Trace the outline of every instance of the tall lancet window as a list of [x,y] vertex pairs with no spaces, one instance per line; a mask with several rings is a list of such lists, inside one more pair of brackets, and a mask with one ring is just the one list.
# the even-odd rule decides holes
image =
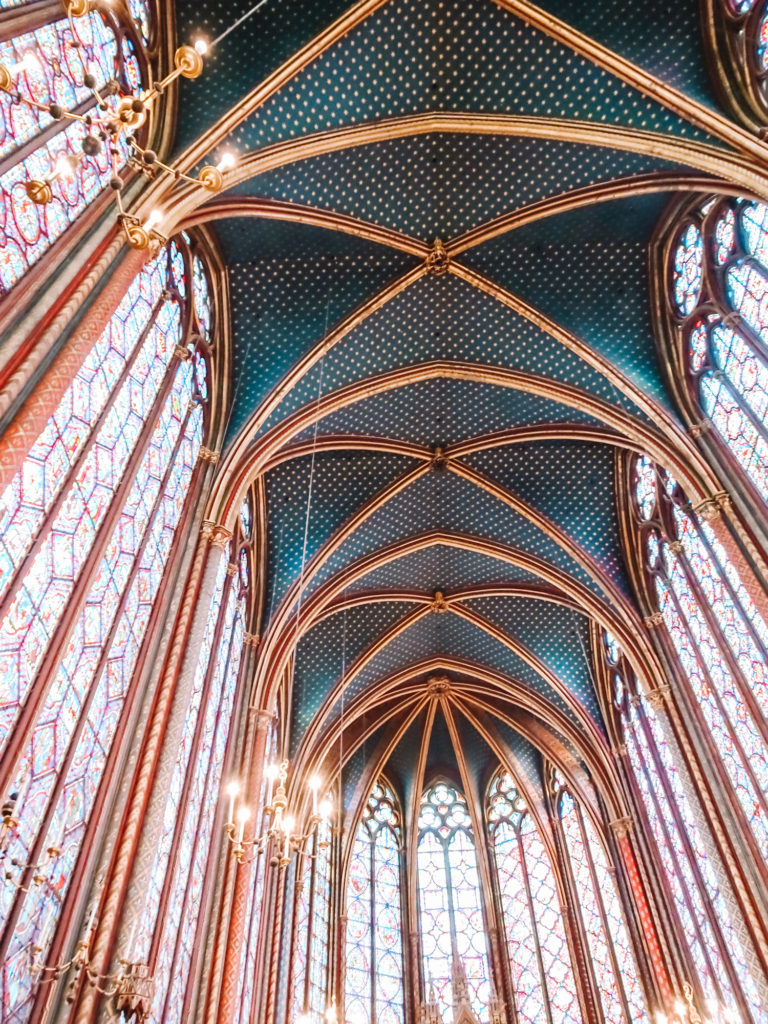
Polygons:
[[383,781],[378,781],[374,787],[366,804],[355,840],[350,864],[346,903],[345,1020],[350,1024],[404,1024],[403,952],[401,914],[400,826],[394,796]]
[[453,786],[441,781],[428,789],[422,797],[418,825],[417,875],[423,974],[428,996],[433,991],[444,1020],[453,1020],[454,1004],[460,998],[465,979],[472,1010],[483,1021],[487,1021],[491,997],[489,951],[482,908],[483,898],[471,818],[465,799]]
[[173,1024],[188,1019],[188,980],[194,977],[195,938],[205,919],[206,901],[215,859],[214,826],[243,655],[244,634],[247,628],[252,567],[250,540],[240,529],[221,561],[203,638],[199,651],[191,693],[186,696],[186,714],[180,742],[173,740],[174,770],[165,804],[164,825],[153,862],[137,944],[131,955],[152,967],[155,990],[151,1021]]
[[714,426],[731,460],[738,464],[762,500],[768,502],[768,262],[768,207],[759,203],[727,199],[690,212],[675,239],[671,260],[668,302],[680,349],[684,353],[690,396]]
[[[85,116],[97,109],[97,93],[117,97],[134,92],[147,82],[146,35],[153,30],[150,0],[131,0],[132,18],[123,20],[118,8],[99,7],[78,18],[50,20],[50,8],[42,4],[27,33],[0,41],[0,63],[11,73],[12,89],[0,92],[0,296],[9,290],[111,181],[114,159],[118,168],[125,166],[129,147],[121,135],[120,150],[113,156],[82,120],[61,119],[61,109]],[[33,201],[26,186],[33,181],[50,182],[50,200],[43,204]],[[39,109],[14,99],[16,91],[40,104]],[[16,6],[8,0],[3,0],[1,7]]]
[[651,598],[656,601],[690,691],[695,712],[699,714],[703,732],[710,740],[713,757],[723,764],[763,860],[768,857],[768,663],[768,629],[709,524],[695,516],[675,480],[644,457],[636,460],[634,468],[634,510]]
[[551,860],[535,820],[508,773],[500,771],[495,777],[489,790],[487,816],[495,862],[518,1022],[536,1024],[544,1020],[557,1024],[580,1024],[582,1020],[557,886]]
[[640,694],[634,674],[614,639],[606,636],[604,651],[615,703],[622,727],[622,734],[650,829],[669,886],[688,954],[698,977],[704,998],[732,1007],[741,1000],[736,994],[739,990],[750,1007],[754,1021],[760,1019],[762,1003],[750,972],[749,963],[710,855],[713,840],[702,822],[696,795],[684,784],[663,725],[664,712],[656,710],[653,703]]
[[[209,370],[213,352],[198,326],[192,290],[194,256],[183,239],[171,243],[140,273],[0,499],[0,533],[6,542],[0,553],[0,676],[4,682],[0,724],[0,761],[17,820],[5,856],[22,864],[44,862],[44,882],[25,892],[7,884],[0,895],[0,926],[5,957],[0,981],[7,1022],[27,1020],[35,997],[35,976],[27,968],[34,949],[47,958],[57,922],[81,869],[80,856],[93,834],[92,810],[107,795],[125,746],[122,740],[138,695],[149,627],[160,613],[167,567],[179,550],[179,526],[184,523],[208,416]],[[31,872],[13,869],[14,876],[27,886]]]
[[629,1024],[647,1019],[641,988],[622,911],[621,901],[615,878],[599,836],[591,819],[572,797],[562,776],[556,773],[556,797],[558,813],[564,836],[576,897],[576,902],[588,948],[595,986],[598,992],[605,1024]]
[[291,975],[291,1021],[297,1020],[301,1014],[306,1014],[311,1024],[324,1024],[327,1004],[331,883],[331,825],[323,819],[309,839],[305,848],[299,855],[297,863],[297,880],[295,904],[295,939]]

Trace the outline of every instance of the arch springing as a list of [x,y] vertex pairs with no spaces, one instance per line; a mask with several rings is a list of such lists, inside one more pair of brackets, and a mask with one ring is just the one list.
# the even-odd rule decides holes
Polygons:
[[454,1006],[454,979],[461,973],[465,974],[472,1008],[482,1022],[487,1020],[491,997],[488,941],[482,908],[483,901],[476,849],[470,814],[464,797],[456,788],[445,782],[437,782],[422,795],[418,824],[417,872],[422,962],[427,992],[432,986],[444,1019],[450,1019]]
[[352,850],[346,900],[345,1020],[350,1024],[405,1024],[401,900],[400,820],[393,793],[382,779],[374,785],[365,807]]
[[486,813],[494,857],[518,1021],[533,1024],[545,1019],[557,1024],[581,1024],[582,1019],[557,887],[550,857],[535,820],[510,775],[501,769],[491,782]]

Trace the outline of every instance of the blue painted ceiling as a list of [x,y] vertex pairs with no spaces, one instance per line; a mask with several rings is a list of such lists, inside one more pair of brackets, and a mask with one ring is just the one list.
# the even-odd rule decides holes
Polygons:
[[[317,715],[339,716],[339,701],[326,701],[352,671],[344,699],[349,706],[406,669],[428,661],[463,664],[452,672],[471,687],[471,666],[533,691],[584,734],[602,722],[589,659],[589,622],[577,600],[575,611],[531,591],[575,587],[606,604],[633,597],[622,554],[616,511],[616,448],[605,441],[605,427],[578,398],[596,398],[647,427],[656,417],[636,404],[637,393],[675,417],[659,366],[648,297],[648,244],[676,183],[692,175],[686,162],[563,138],[558,119],[656,132],[665,140],[720,142],[490,0],[387,0],[218,139],[211,155],[230,149],[244,157],[292,140],[426,113],[518,115],[543,119],[548,137],[438,130],[343,146],[248,177],[225,195],[229,214],[211,225],[227,268],[234,344],[234,395],[225,450],[240,439],[256,452],[297,412],[309,413],[309,424],[280,439],[283,447],[304,443],[295,456],[264,473],[265,515],[258,542],[265,547],[260,633],[267,637],[282,612],[327,595],[331,610],[296,643],[288,754],[296,757]],[[348,0],[269,0],[210,53],[202,78],[182,83],[175,149],[179,153],[348,9]],[[546,10],[709,108],[717,107],[702,48],[698,0],[641,0],[628,11],[625,1],[541,0]],[[179,40],[216,36],[250,8],[250,0],[182,0],[176,5]],[[424,274],[424,254],[436,239],[450,241],[512,212],[518,224],[461,252],[445,276]],[[639,194],[590,202],[568,213],[545,208],[574,189],[656,180]],[[408,800],[424,715],[396,743],[388,767]],[[344,775],[348,796],[364,781],[367,761],[404,721],[397,715],[351,759]],[[540,778],[541,755],[514,725],[514,707],[498,731],[533,780]],[[460,609],[425,614],[381,647],[380,639],[438,592],[460,596]],[[590,354],[589,360],[554,338],[526,311],[509,308],[518,300],[566,329]],[[468,763],[479,778],[494,754],[462,718]],[[304,356],[329,342],[327,349],[267,411],[264,404]],[[430,743],[430,769],[456,756],[440,715]],[[491,446],[490,435],[549,425],[552,437],[512,437]],[[349,218],[345,231],[305,223],[314,212]],[[263,201],[290,204],[273,220],[246,205]],[[335,328],[369,302],[373,308],[337,341]],[[411,272],[413,281],[379,306],[374,298]],[[490,369],[517,374],[515,388],[487,378]],[[529,559],[538,559],[564,582],[547,584]],[[424,471],[383,502],[387,489],[422,466]],[[548,671],[572,694],[570,706],[551,688]],[[369,238],[371,225],[399,233],[399,239]],[[427,465],[436,447],[447,449],[449,464]],[[334,612],[332,602],[344,598],[367,602]],[[516,644],[540,662],[540,672],[512,649]],[[624,390],[606,377],[607,367],[624,374]],[[387,373],[401,373],[397,388],[384,388]],[[354,579],[339,587],[340,574],[358,566]],[[576,389],[576,400],[564,401],[562,385]]]

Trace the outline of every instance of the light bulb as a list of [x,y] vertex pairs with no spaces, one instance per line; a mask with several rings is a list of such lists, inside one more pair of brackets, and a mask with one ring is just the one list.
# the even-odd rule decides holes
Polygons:
[[327,1009],[325,1015],[325,1019],[328,1024],[337,1024],[337,1014],[334,1000],[331,1005]]
[[279,772],[279,766],[273,763],[268,765],[266,769],[266,774],[267,778],[273,781],[277,779]]
[[319,809],[319,813],[322,820],[327,821],[330,819],[332,812],[332,806],[329,800],[325,798],[320,804]]
[[194,41],[194,48],[201,56],[207,53],[209,49],[208,42],[204,38],[200,37]]
[[151,230],[161,222],[163,215],[158,209],[153,209],[147,218],[146,225],[147,230]]
[[226,787],[226,792],[229,799],[227,817],[227,824],[234,825],[234,809],[235,801],[240,789],[239,784],[236,780],[231,780]]
[[223,172],[232,168],[236,165],[236,158],[234,154],[230,152],[224,152],[216,165],[219,171]]
[[238,814],[237,814],[239,825],[238,843],[242,845],[244,839],[245,827],[248,820],[250,819],[251,813],[250,809],[246,806],[241,806],[238,810]]
[[69,178],[75,173],[76,162],[71,155],[60,155],[56,161],[54,172],[56,177]]
[[39,70],[39,61],[37,55],[31,50],[25,52],[22,56],[21,60],[15,64],[11,66],[10,70],[14,74]]
[[668,1020],[667,1015],[660,1011],[655,1015],[656,1024],[668,1024]]
[[290,816],[286,816],[282,822],[282,829],[286,836],[290,836],[292,834],[294,827],[294,819]]
[[311,1016],[307,1013],[303,1013],[298,1016],[296,1020],[296,1024],[311,1024]]
[[677,1016],[683,1018],[686,1013],[686,1008],[684,1003],[680,1000],[676,1000],[674,1006],[674,1010]]

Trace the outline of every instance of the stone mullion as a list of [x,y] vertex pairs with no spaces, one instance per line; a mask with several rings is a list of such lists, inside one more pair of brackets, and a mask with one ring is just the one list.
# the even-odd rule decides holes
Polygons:
[[545,1011],[548,1024],[553,1024],[547,975],[544,966],[537,921],[531,890],[526,855],[521,833],[516,830],[515,839],[518,848],[523,878],[523,882],[531,924],[531,929],[533,933],[542,991],[545,1003]]
[[[189,795],[193,780],[194,768],[205,725],[206,710],[212,687],[220,645],[223,638],[227,607],[230,599],[236,600],[232,579],[228,573],[223,589],[220,607],[204,681],[200,703],[181,793],[179,799],[173,838],[169,854],[164,882],[157,912],[148,963],[154,970],[161,940],[174,872],[178,858],[185,815],[189,805]],[[182,921],[189,892],[185,892],[180,919]],[[210,760],[205,769],[206,783],[210,770]],[[174,749],[168,740],[165,746],[166,752]],[[192,669],[191,687],[197,666]],[[176,948],[171,963],[175,962]],[[198,833],[197,827],[195,833],[195,844]],[[164,793],[163,808],[167,798]],[[195,660],[198,652],[194,650]],[[171,768],[176,767],[171,761]]]
[[[489,832],[488,847],[492,897],[495,909],[495,915],[500,925],[500,945],[504,947],[499,959],[500,973],[503,1002],[507,1010],[507,1019],[513,1024],[518,1024],[518,1017],[516,995],[511,975],[509,943],[499,875],[495,836],[494,832]],[[485,822],[487,828],[488,820],[486,814]]]
[[[628,1000],[622,978],[622,973],[619,966],[613,938],[610,929],[602,891],[595,867],[591,847],[585,830],[582,810],[579,804],[574,801],[575,809],[582,841],[602,924],[617,989],[626,1021],[632,1021],[632,1016],[629,1010]],[[615,866],[609,862],[608,871],[615,874]]]
[[[640,704],[638,710],[638,719],[645,741],[642,749],[638,743],[638,752],[656,811],[674,861],[678,864],[678,856],[668,829],[665,815],[658,799],[652,777],[647,765],[647,757],[645,751],[649,751],[655,763],[656,777],[663,790],[685,850],[684,854],[702,896],[707,892],[695,854],[691,847],[690,838],[680,815],[676,800],[668,785],[666,771],[659,761],[655,751],[655,743],[648,725],[644,707]],[[712,913],[710,905],[705,899],[702,904],[732,984],[738,989],[738,979],[734,976],[727,949],[723,948],[722,938],[716,917]],[[696,914],[687,885],[681,878],[681,886],[691,919],[713,978],[717,979],[717,971],[712,962],[706,939],[701,933]],[[674,909],[674,901],[668,881],[664,891]],[[707,830],[701,837],[709,848]],[[690,958],[689,967],[695,968],[695,962]],[[685,954],[685,942],[678,945]],[[666,874],[661,862],[661,878]],[[683,936],[682,922],[678,922]],[[642,805],[642,796],[638,802]],[[629,729],[634,733],[630,724]]]
[[[52,521],[66,501],[73,485],[77,480],[85,461],[95,446],[99,434],[123,387],[135,366],[148,334],[155,325],[158,315],[166,300],[161,296],[156,303],[149,318],[119,376],[113,385],[104,407],[91,426],[86,441],[59,483],[55,496],[45,512],[43,520],[23,558],[15,570],[0,601],[0,620],[4,619],[21,584],[34,559],[49,537]],[[175,364],[172,359],[158,393],[165,393],[168,370]],[[146,426],[146,422],[141,431],[137,444],[139,448]]]
[[[182,1022],[191,1020],[202,973],[199,967],[207,932],[210,926],[211,903],[216,883],[216,859],[214,852],[218,844],[219,852],[224,852],[225,861],[224,884],[220,899],[223,908],[231,907],[234,893],[236,862],[229,854],[229,843],[221,829],[217,845],[216,816],[214,818],[210,843],[206,861],[199,913],[196,925],[196,933],[191,956],[181,1018]],[[238,674],[230,717],[230,722],[223,762],[222,779],[233,759],[233,752],[237,746],[236,730],[234,724],[246,685],[247,658],[241,652]],[[213,989],[219,989],[224,961],[224,950],[220,942],[214,945],[212,973]],[[236,649],[231,642],[228,654],[228,667]],[[237,590],[237,566],[235,565],[235,580],[233,590]],[[217,718],[217,729],[221,722],[221,706]],[[238,611],[231,627],[234,634]],[[238,606],[243,598],[238,595]]]
[[[179,361],[173,359],[147,417],[139,438],[129,459],[122,478],[111,499],[109,508],[93,539],[91,546],[76,579],[65,609],[55,627],[32,686],[11,731],[7,745],[0,758],[0,792],[5,792],[12,783],[18,760],[22,753],[29,733],[47,696],[53,678],[60,664],[67,641],[86,602],[95,574],[108,546],[149,445],[155,424],[173,385],[173,377]],[[165,470],[163,481],[142,539],[140,551],[146,543],[153,517],[162,498],[170,469],[183,439],[189,412],[189,407]],[[13,593],[9,591],[2,606],[6,613]],[[139,557],[138,553],[131,574],[133,578]]]
[[[46,809],[28,856],[31,864],[39,862],[45,850],[45,842],[58,800],[63,789],[88,714],[95,695],[96,683],[102,672],[118,627],[120,617],[125,608],[127,598],[139,568],[151,531],[151,526],[164,498],[165,489],[179,451],[184,441],[188,413],[182,424],[176,444],[168,461],[144,535],[137,551],[129,577],[123,590],[108,634],[104,641],[99,661],[92,678],[92,683],[80,709],[78,721],[69,739],[66,754],[57,771],[56,778]],[[4,960],[25,899],[17,897],[6,923],[0,943],[0,960]],[[136,685],[135,677],[129,685],[123,710],[130,701]],[[45,681],[45,693],[50,685],[58,661],[50,673],[51,678]],[[28,884],[32,873],[28,868],[23,877],[24,884]],[[27,739],[34,726],[33,721],[21,739]]]
[[[758,575],[745,556],[739,542],[732,531],[732,525],[758,565],[764,564],[753,544],[748,544],[741,524],[731,508],[728,494],[722,493],[707,500],[694,507],[693,511],[700,520],[710,528],[739,576],[763,621],[768,625],[768,596],[765,585],[765,580]],[[745,615],[745,619],[757,642],[768,656],[763,643],[757,635],[749,617]],[[721,573],[727,588],[732,592],[732,588],[726,573]],[[702,535],[702,542],[710,549],[709,541]],[[727,519],[724,510],[728,510],[732,513]]]
[[746,953],[753,951],[759,955],[752,961],[756,969],[753,975],[765,1001],[768,1006],[768,982],[765,966],[768,962],[768,947],[762,922],[757,916],[754,902],[746,888],[736,860],[728,844],[728,838],[717,815],[707,783],[704,779],[697,756],[691,747],[686,729],[671,693],[665,693],[658,707],[658,722],[674,755],[678,772],[720,889],[721,894],[729,909],[732,923],[740,938]]
[[[734,746],[737,750],[746,774],[750,777],[755,793],[762,806],[762,814],[768,814],[768,805],[760,786],[753,773],[748,759],[745,755],[742,745],[729,716],[724,709],[720,695],[707,666],[701,658],[686,617],[682,609],[679,598],[670,581],[664,577],[669,597],[673,604],[682,629],[687,633],[696,651],[696,659],[703,676],[706,680],[720,716]],[[709,734],[709,727],[701,710],[696,708],[702,719],[701,723],[703,740],[710,748],[713,763],[718,764],[720,759]],[[735,809],[751,837],[751,831],[740,802],[736,801]],[[698,703],[691,683],[683,669],[686,684],[696,704]],[[727,782],[733,796],[733,785],[726,773]]]
[[571,861],[559,813],[555,807],[553,816],[554,826],[554,839],[558,871],[561,881],[567,910],[569,949],[572,965],[576,965],[578,982],[577,987],[584,1021],[604,1024],[604,1018],[590,947],[581,913]]
[[[234,1019],[239,985],[242,945],[249,942],[248,923],[246,919],[247,905],[252,883],[253,872],[258,870],[258,858],[263,855],[253,847],[251,854],[246,853],[244,863],[237,864],[231,913],[226,931],[226,952],[217,1021],[221,1024],[230,1024]],[[247,731],[246,752],[251,751],[246,798],[252,810],[260,800],[269,727],[272,717],[266,710],[250,711],[252,729]],[[260,821],[260,816],[258,808],[246,824],[245,835],[246,842],[254,842]]]
[[[0,439],[0,490],[4,490],[22,466],[24,459],[57,408],[63,396],[94,346],[103,333],[124,297],[130,285],[148,260],[148,250],[130,250],[122,258],[89,308],[83,319],[73,330],[8,426]],[[93,273],[83,281],[73,297],[84,302],[99,280]],[[9,409],[14,396],[7,394],[9,388],[4,384],[5,395],[0,395],[0,417]],[[59,331],[65,330],[70,316],[59,325]],[[41,361],[47,354],[41,351],[38,356]],[[40,262],[46,263],[47,252]]]
[[[720,629],[717,617],[689,561],[681,541],[677,541],[675,545],[680,545],[680,549],[675,551],[675,555],[680,561],[687,583],[695,597],[701,613],[737,687],[740,698],[749,708],[756,728],[761,735],[764,743],[768,747],[768,724],[745,678],[736,656]],[[691,629],[680,607],[681,621],[691,635]],[[720,696],[713,687],[714,697],[720,706]],[[721,712],[725,720],[731,722],[723,707]],[[768,814],[768,801],[765,801],[765,810]],[[761,787],[756,783],[758,792],[762,792]],[[676,604],[680,604],[675,592]],[[674,589],[669,581],[670,590]],[[737,607],[741,605],[736,601]],[[744,619],[748,621],[745,614]]]
[[[189,571],[183,600],[179,608],[164,668],[156,689],[140,753],[134,771],[134,779],[123,814],[123,818],[106,877],[100,916],[92,942],[92,959],[96,973],[105,973],[109,968],[110,951],[119,932],[124,942],[138,919],[139,899],[125,901],[146,821],[151,818],[150,792],[158,767],[160,748],[166,732],[173,696],[179,683],[185,659],[189,660],[201,641],[216,574],[206,570],[213,525],[206,522],[202,528]],[[73,1024],[91,1024],[100,997],[92,988],[86,988],[76,1008]],[[124,948],[123,955],[127,959],[133,951]],[[207,611],[203,618],[201,608]],[[203,627],[198,626],[202,617]]]

